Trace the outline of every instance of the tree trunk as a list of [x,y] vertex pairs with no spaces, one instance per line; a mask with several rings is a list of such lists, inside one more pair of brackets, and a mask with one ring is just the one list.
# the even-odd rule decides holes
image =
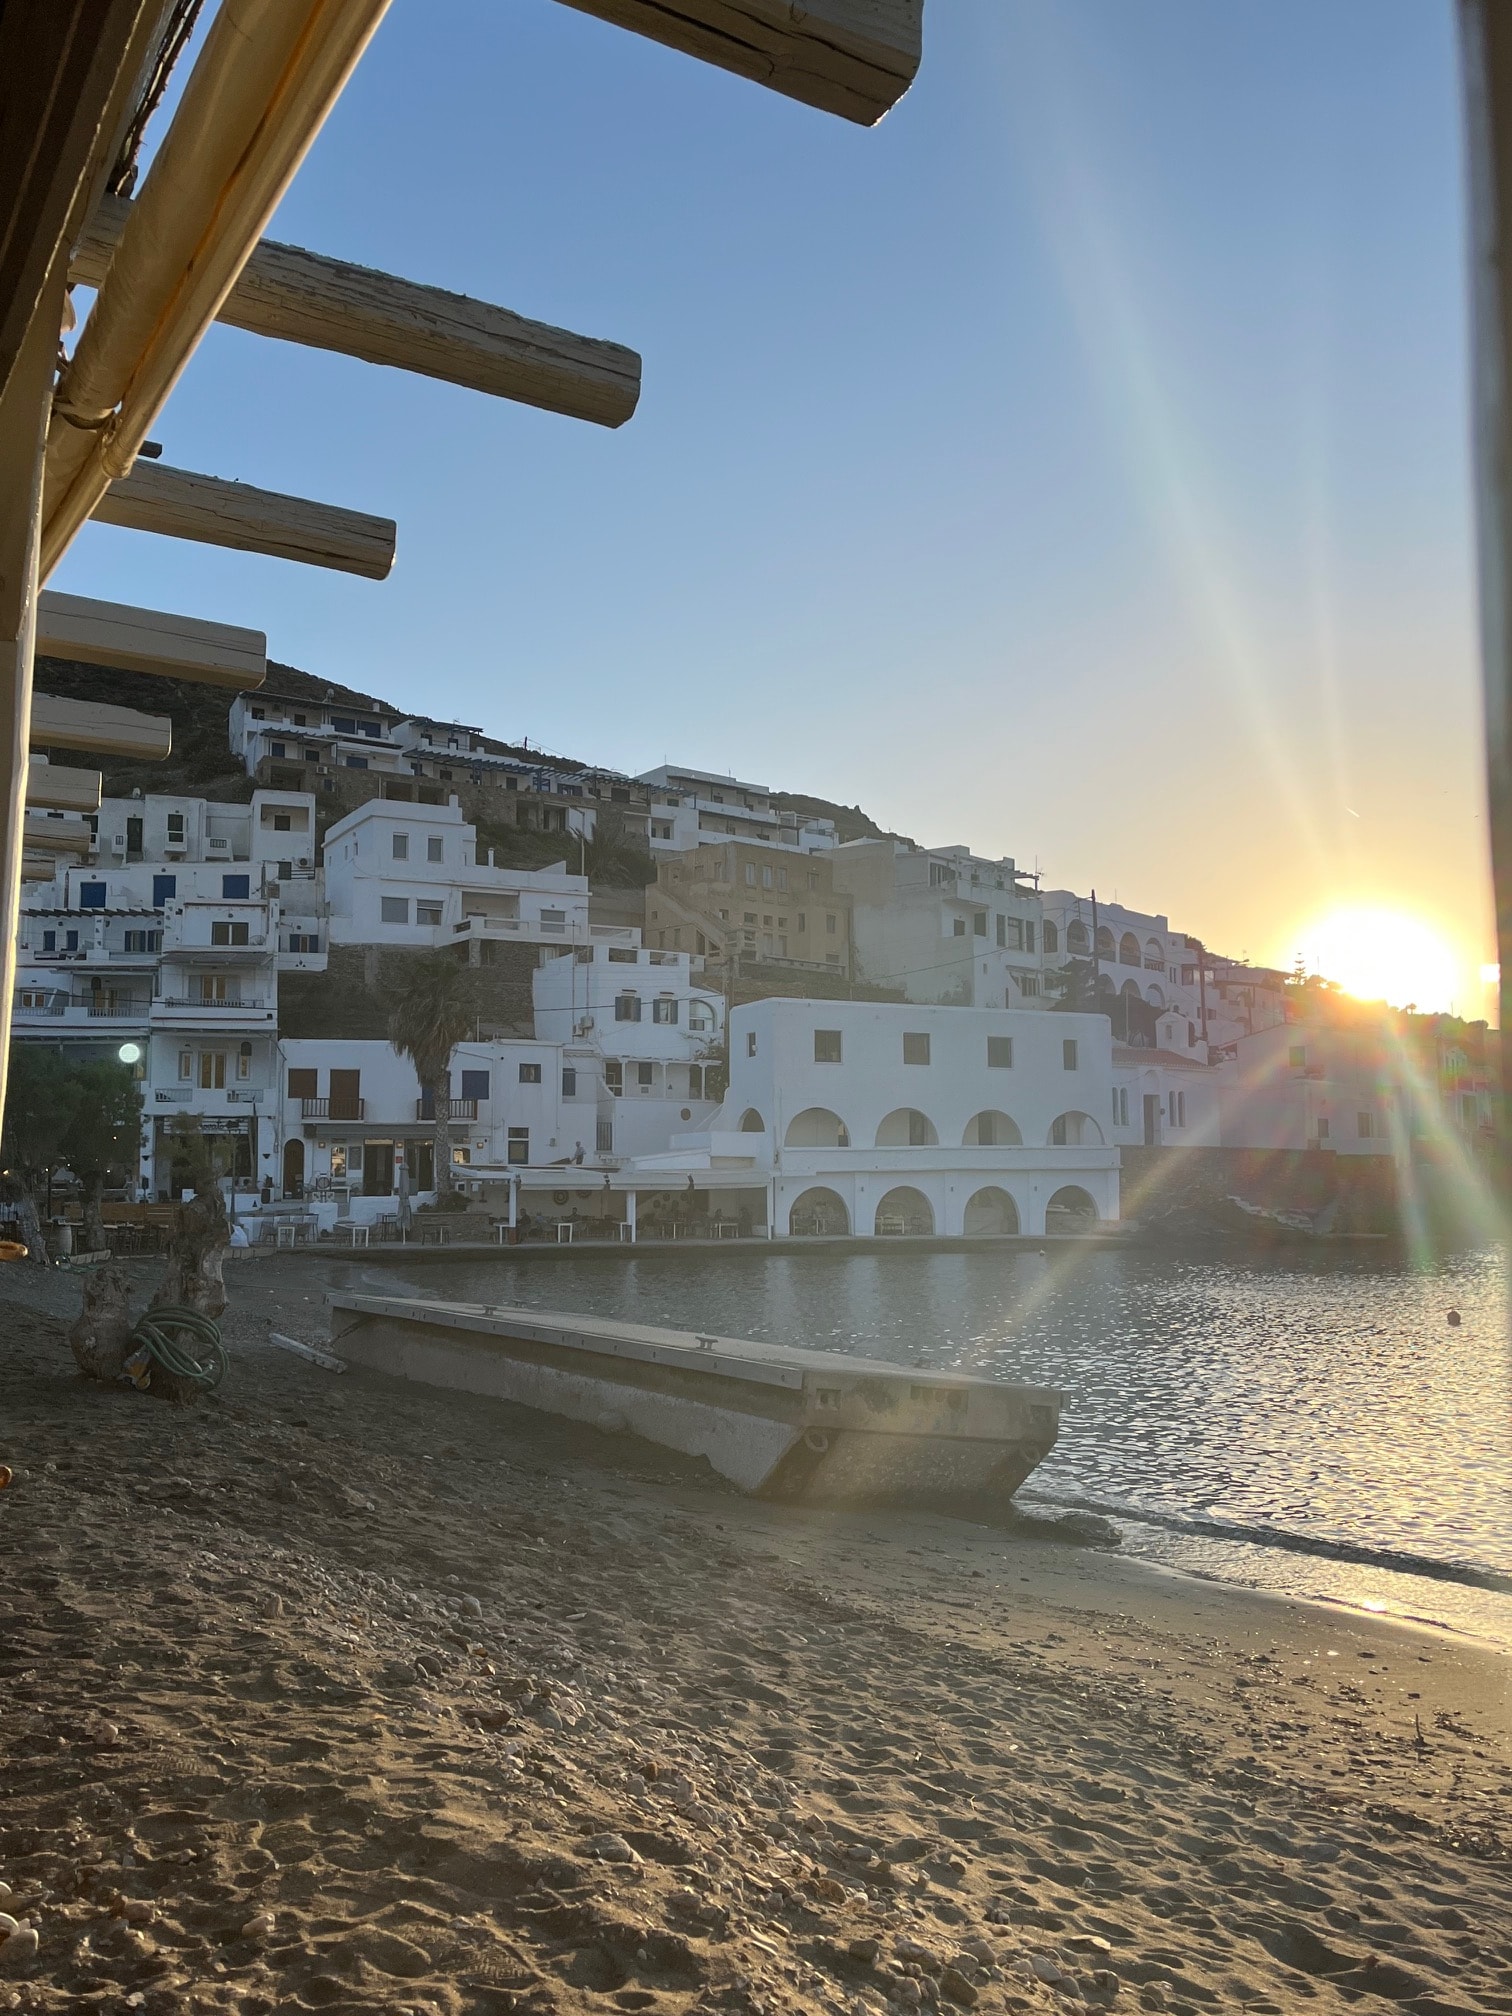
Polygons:
[[83,1177],[82,1216],[82,1249],[87,1252],[104,1252],[108,1245],[101,1207],[102,1177],[98,1174]]
[[28,1190],[22,1190],[16,1201],[16,1215],[20,1239],[27,1248],[27,1258],[30,1263],[45,1266],[48,1261],[39,1205],[35,1196]]
[[82,1311],[68,1332],[68,1341],[81,1371],[92,1378],[108,1382],[120,1378],[130,1349],[129,1338],[133,1326],[128,1304],[128,1285],[124,1271],[112,1264],[85,1278]]
[[449,1068],[441,1079],[432,1083],[431,1090],[434,1118],[433,1163],[434,1186],[437,1203],[454,1188],[451,1159],[450,1108],[450,1073]]

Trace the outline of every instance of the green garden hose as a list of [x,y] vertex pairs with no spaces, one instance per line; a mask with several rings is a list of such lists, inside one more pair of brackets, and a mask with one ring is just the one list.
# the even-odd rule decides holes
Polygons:
[[178,1305],[164,1305],[149,1310],[136,1325],[129,1340],[136,1348],[124,1368],[140,1388],[149,1383],[151,1363],[156,1362],[167,1372],[210,1391],[219,1385],[229,1365],[218,1324],[198,1311]]

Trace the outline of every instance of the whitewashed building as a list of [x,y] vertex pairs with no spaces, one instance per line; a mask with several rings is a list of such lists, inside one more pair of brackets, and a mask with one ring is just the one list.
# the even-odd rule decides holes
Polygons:
[[410,771],[406,753],[394,736],[395,716],[355,701],[299,699],[258,689],[236,695],[228,714],[229,749],[242,759],[248,775],[257,775],[264,764],[299,765],[313,777],[328,769],[340,768],[409,777]]
[[993,862],[957,846],[926,850],[898,838],[846,842],[830,856],[835,886],[852,898],[853,971],[860,980],[899,987],[914,1001],[981,1008],[1036,1009],[1042,1005],[1041,899],[1009,857]]
[[464,818],[455,799],[441,806],[371,798],[328,829],[323,854],[328,927],[332,943],[407,947],[462,946],[474,955],[488,944],[518,944],[549,947],[603,943],[637,944],[638,933],[626,927],[590,926],[588,879],[567,872],[565,864],[538,871],[496,867],[488,856],[479,862],[475,828]]
[[1345,1157],[1408,1156],[1413,1129],[1412,1067],[1385,1030],[1312,1020],[1273,1025],[1241,1038],[1228,1048],[1220,1079],[1222,1145],[1251,1150],[1321,1150]]
[[665,765],[640,775],[635,781],[651,789],[649,837],[652,853],[678,853],[729,838],[801,853],[827,852],[839,843],[835,823],[823,817],[808,816],[774,806],[771,788],[717,773],[706,773],[681,766]]
[[1081,1230],[1119,1216],[1118,1156],[1109,1125],[1113,1076],[1108,1022],[1102,1016],[772,998],[735,1009],[731,1016],[730,1088],[722,1112],[707,1134],[675,1143],[668,1156],[637,1162],[635,1183],[685,1181],[756,1208],[775,1237],[813,1235],[985,1237]]
[[695,980],[690,955],[644,947],[600,944],[545,961],[533,974],[534,1026],[537,1039],[561,1044],[570,1097],[563,1114],[581,1121],[576,1139],[592,1157],[626,1158],[666,1150],[676,1134],[708,1124],[718,1107],[724,1072],[724,999]]
[[1157,1011],[1174,1010],[1194,1024],[1194,1041],[1202,1035],[1206,997],[1203,948],[1194,938],[1172,929],[1166,916],[1136,911],[1114,902],[1094,902],[1064,889],[1043,892],[1043,944],[1047,968],[1097,957],[1097,988],[1102,996],[1126,995]]

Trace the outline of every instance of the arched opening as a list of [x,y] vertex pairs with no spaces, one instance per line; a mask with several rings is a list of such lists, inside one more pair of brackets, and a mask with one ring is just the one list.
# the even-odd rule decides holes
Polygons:
[[743,1113],[739,1125],[739,1131],[743,1133],[764,1133],[766,1129],[764,1118],[757,1109],[749,1108]]
[[1004,1237],[1016,1235],[1020,1229],[1019,1214],[1013,1198],[999,1186],[988,1186],[976,1192],[966,1204],[963,1222],[963,1235],[967,1237]]
[[696,1033],[706,1033],[716,1027],[716,1015],[712,1005],[695,997],[689,1002],[688,1017],[688,1029]]
[[1104,1137],[1096,1121],[1088,1114],[1078,1111],[1069,1111],[1057,1117],[1052,1124],[1049,1137],[1049,1146],[1073,1146],[1102,1144]]
[[1142,998],[1139,983],[1131,978],[1125,980],[1118,991],[1125,997],[1131,997],[1137,1000]]
[[985,1110],[974,1115],[967,1124],[963,1137],[963,1146],[1022,1146],[1022,1137],[1020,1129],[1011,1117],[999,1110]]
[[848,1211],[842,1198],[832,1188],[817,1186],[804,1191],[794,1202],[789,1213],[789,1229],[792,1236],[834,1237],[848,1235],[851,1229]]
[[283,1193],[286,1198],[297,1198],[303,1195],[305,1163],[305,1145],[302,1138],[295,1136],[285,1141],[283,1152]]
[[1163,949],[1158,940],[1152,937],[1146,940],[1144,963],[1147,970],[1164,971],[1165,960]]
[[1066,927],[1066,948],[1069,954],[1086,954],[1090,948],[1090,940],[1087,927],[1079,920],[1074,920]]
[[1099,972],[1096,982],[1096,993],[1099,999],[1111,999],[1116,996],[1117,988],[1112,976],[1105,972]]
[[1059,950],[1059,934],[1057,925],[1053,921],[1047,920],[1043,922],[1042,933],[1043,951],[1047,954],[1057,954]]
[[913,1147],[938,1145],[938,1132],[928,1117],[916,1109],[896,1109],[885,1117],[878,1127],[875,1143],[876,1147]]
[[1093,1199],[1086,1190],[1074,1185],[1061,1188],[1050,1199],[1046,1212],[1046,1233],[1074,1233],[1088,1230],[1098,1222],[1098,1212]]
[[1139,967],[1142,963],[1141,949],[1136,936],[1131,932],[1124,932],[1119,944],[1119,959],[1120,963]]
[[815,1107],[803,1110],[792,1119],[785,1132],[784,1145],[793,1148],[849,1148],[850,1142],[849,1133],[843,1121],[829,1109]]
[[934,1214],[928,1199],[919,1191],[909,1186],[898,1186],[887,1193],[877,1205],[874,1228],[877,1236],[931,1236],[934,1232]]
[[1158,1010],[1165,1008],[1166,998],[1162,988],[1159,984],[1151,983],[1146,990],[1146,997],[1149,1003]]
[[1116,943],[1113,931],[1108,926],[1100,926],[1096,935],[1098,957],[1116,959]]

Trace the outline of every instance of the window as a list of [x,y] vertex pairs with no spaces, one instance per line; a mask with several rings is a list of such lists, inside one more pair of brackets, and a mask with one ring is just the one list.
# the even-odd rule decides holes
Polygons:
[[223,920],[211,922],[211,942],[213,946],[245,946],[249,944],[250,928],[246,921],[234,921]]
[[1010,1069],[1013,1065],[1013,1038],[1008,1036],[988,1036],[987,1041],[987,1064],[989,1068]]
[[228,976],[221,974],[201,974],[196,997],[203,1002],[225,1002],[230,998]]
[[[542,1084],[542,1065],[538,1062],[521,1062],[518,1067],[518,1082],[522,1084]],[[486,1077],[486,1073],[480,1075]]]
[[744,870],[744,879],[746,886],[754,888],[756,884],[756,872],[754,864],[746,863]]
[[834,936],[837,932],[837,917],[832,913],[826,913],[826,933]]
[[1020,994],[1025,998],[1031,998],[1039,996],[1041,992],[1041,983],[1039,975],[1029,974],[1017,975],[1017,982]]
[[986,939],[988,933],[988,912],[975,912],[973,916],[973,935]]
[[265,707],[255,706],[250,709],[250,717],[255,720],[266,720],[266,711]]
[[488,1069],[462,1069],[460,1076],[460,1097],[465,1100],[472,1099],[486,1101],[490,1096],[490,1074]]
[[1167,1096],[1167,1112],[1168,1124],[1173,1128],[1184,1127],[1184,1092],[1172,1091]]
[[396,860],[407,860],[409,856],[409,837],[407,833],[395,831],[391,837],[392,858]]
[[541,928],[546,931],[557,932],[565,930],[566,922],[566,910],[555,908],[543,908],[540,913]]
[[1358,1137],[1362,1139],[1369,1139],[1374,1137],[1376,1131],[1375,1126],[1375,1116],[1370,1111],[1360,1111],[1357,1115],[1357,1127]]
[[79,909],[104,909],[106,902],[106,884],[102,882],[81,882],[79,886]]
[[430,834],[427,838],[427,861],[433,863],[441,863],[444,858],[444,841],[442,836]]
[[128,953],[151,953],[159,951],[161,946],[161,932],[153,930],[127,930],[124,934],[124,950]]
[[250,896],[250,877],[246,874],[228,874],[222,876],[222,900],[247,900]]
[[576,1096],[577,1086],[577,1072],[575,1067],[564,1067],[562,1072],[561,1087],[563,1098],[571,1098]]
[[42,935],[42,951],[47,952],[52,952],[56,950],[56,941],[57,935],[55,930],[45,930]]
[[757,1037],[755,1031],[748,1031],[746,1038],[746,1053],[748,1057],[755,1057],[757,1053]]
[[957,916],[952,920],[953,926],[953,935],[957,937],[964,937],[966,933],[966,921],[963,917]]
[[226,1082],[226,1053],[218,1051],[202,1051],[199,1056],[199,1067],[198,1082],[201,1089],[224,1089]]
[[926,1033],[905,1033],[903,1037],[903,1062],[907,1065],[928,1065],[930,1061],[930,1036]]
[[1078,1039],[1064,1039],[1062,1047],[1063,1051],[1063,1069],[1070,1071],[1078,1070]]
[[311,933],[290,932],[287,949],[292,953],[317,953],[321,950],[319,934]]
[[1057,927],[1053,922],[1047,920],[1043,926],[1043,950],[1047,955],[1057,953],[1059,949],[1059,935]]
[[297,1067],[288,1067],[286,1083],[288,1098],[313,1099],[318,1098],[318,1072],[315,1068]]
[[1302,1045],[1295,1045],[1288,1048],[1288,1065],[1297,1068],[1305,1068],[1306,1062],[1306,1047]]
[[819,1063],[831,1063],[838,1064],[842,1062],[842,1033],[837,1030],[824,1030],[816,1029],[814,1033],[814,1062]]
[[930,867],[930,881],[932,887],[940,887],[955,884],[955,870],[947,864],[931,860]]
[[1001,948],[1006,948],[1007,942],[1007,925],[1009,920],[999,912],[996,918],[996,943]]
[[178,1053],[178,1076],[181,1081],[187,1082],[191,1080],[193,1075],[193,1060],[192,1053],[186,1049]]
[[166,818],[166,837],[168,845],[184,845],[186,836],[186,828],[185,815],[181,812],[170,812]]
[[287,813],[274,813],[272,821],[272,828],[276,831],[288,831],[292,830],[291,814]]
[[642,1061],[637,1064],[637,1081],[639,1086],[644,1089],[650,1088],[654,1081],[654,1063]]
[[743,924],[754,926],[757,922],[757,913],[743,913]]
[[622,994],[615,997],[615,1022],[640,1022],[642,1005],[639,995],[629,994]]
[[908,1118],[909,1136],[909,1145],[913,1147],[931,1145],[933,1138],[931,1126],[925,1115],[916,1111],[910,1111]]
[[803,913],[799,913],[796,918],[796,930],[798,934],[806,934],[806,915]]
[[236,1064],[236,1076],[239,1081],[247,1081],[251,1076],[252,1046],[251,1042],[243,1041],[239,1047]]
[[679,1002],[673,997],[660,997],[653,1001],[652,1023],[667,1025],[676,1025],[679,1020]]
[[788,888],[788,872],[785,867],[776,871],[777,888],[785,892]]
[[344,760],[345,767],[349,767],[358,770],[367,770],[369,766],[368,759],[361,756],[347,755]]
[[528,1164],[530,1159],[529,1136],[529,1128],[512,1126],[507,1129],[507,1161],[509,1165],[519,1166]]
[[691,1032],[703,1033],[712,1030],[716,1023],[715,1009],[711,1003],[695,998],[689,1002],[688,1027]]
[[380,898],[381,921],[390,924],[408,925],[410,918],[410,904],[408,898],[384,896]]
[[1330,1124],[1327,1117],[1320,1117],[1317,1122],[1317,1137],[1320,1142],[1330,1137]]
[[1112,1119],[1115,1126],[1128,1127],[1128,1097],[1127,1088],[1115,1087],[1112,1092]]
[[596,1150],[601,1153],[613,1153],[613,1119],[601,1119],[596,1121]]
[[616,1059],[607,1059],[604,1065],[604,1081],[606,1090],[612,1095],[618,1097],[623,1093],[623,1066],[621,1061]]
[[771,889],[774,884],[774,877],[772,868],[768,866],[762,868],[762,888]]
[[415,921],[417,925],[428,926],[439,926],[443,923],[444,907],[441,902],[417,899],[415,909]]

